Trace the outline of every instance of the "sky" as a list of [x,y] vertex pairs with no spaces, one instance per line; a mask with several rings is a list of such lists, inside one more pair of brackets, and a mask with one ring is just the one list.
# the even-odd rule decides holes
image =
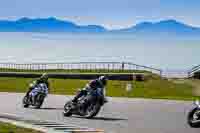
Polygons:
[[39,18],[56,17],[60,19],[73,21],[78,24],[83,25],[95,24],[104,26],[109,29],[118,29],[132,26],[140,22],[146,21],[150,21],[154,22],[166,19],[175,19],[181,22],[187,23],[187,24],[200,27],[200,19],[199,15],[200,9],[200,0],[1,0],[0,5],[0,19],[4,19],[15,20],[22,17]]

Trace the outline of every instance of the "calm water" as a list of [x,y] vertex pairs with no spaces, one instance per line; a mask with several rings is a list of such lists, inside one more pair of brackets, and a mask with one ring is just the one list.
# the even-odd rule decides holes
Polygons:
[[132,35],[107,35],[75,34],[49,34],[27,33],[0,33],[0,62],[15,62],[19,63],[32,62],[60,62],[83,61],[129,61],[137,64],[150,66],[167,70],[179,70],[179,71],[187,69],[199,64],[200,64],[200,40],[190,39],[151,39],[144,39],[135,37]]

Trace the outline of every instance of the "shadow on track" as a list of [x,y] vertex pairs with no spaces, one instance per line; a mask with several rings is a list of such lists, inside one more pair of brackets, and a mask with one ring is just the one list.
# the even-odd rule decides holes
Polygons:
[[43,108],[38,109],[41,110],[63,110],[63,108],[55,108],[49,107],[45,107]]
[[[117,118],[103,117],[92,117],[94,118],[90,118],[90,120],[96,120],[109,121],[126,121],[129,119],[121,118]],[[88,119],[88,118],[83,117],[79,116],[71,116],[75,118]]]

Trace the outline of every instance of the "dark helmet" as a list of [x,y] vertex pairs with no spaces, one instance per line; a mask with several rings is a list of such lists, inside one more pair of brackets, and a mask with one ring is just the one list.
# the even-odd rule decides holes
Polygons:
[[40,78],[41,80],[46,81],[48,80],[48,76],[47,73],[43,73],[41,77]]
[[105,86],[107,83],[108,78],[105,76],[100,76],[98,80]]

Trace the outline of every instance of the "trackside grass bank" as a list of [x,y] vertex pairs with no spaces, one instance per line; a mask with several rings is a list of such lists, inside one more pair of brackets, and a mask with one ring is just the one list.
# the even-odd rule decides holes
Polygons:
[[5,123],[0,122],[0,133],[43,133],[41,132],[30,129],[28,129],[20,127],[15,126],[11,124]]
[[[147,98],[166,99],[187,100],[192,100],[198,96],[196,96],[192,95],[195,89],[193,85],[192,85],[188,82],[176,82],[173,80],[162,79],[157,76],[153,76],[149,79],[144,81],[109,81],[107,87],[107,94],[108,96],[117,97],[128,97]],[[51,79],[53,78],[49,79],[50,83],[50,89],[51,87],[50,93],[54,94],[69,95],[74,95],[76,92],[78,88],[83,88],[88,81],[89,80],[65,79]],[[0,80],[0,91],[3,92],[23,92],[27,91],[28,85],[30,82],[34,80],[35,79],[27,78],[15,78],[1,77]],[[127,84],[131,84],[132,86],[131,90],[128,91],[126,90]]]

